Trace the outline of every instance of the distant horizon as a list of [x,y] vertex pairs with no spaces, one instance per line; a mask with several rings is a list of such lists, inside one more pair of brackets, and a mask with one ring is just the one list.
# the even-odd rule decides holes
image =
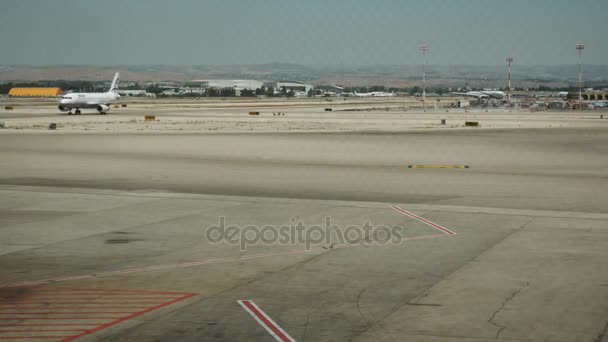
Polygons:
[[[4,66],[15,67],[40,67],[44,68],[75,67],[105,68],[116,67],[158,67],[158,66],[179,68],[184,67],[225,67],[248,66],[285,65],[298,66],[312,68],[322,68],[326,67],[339,68],[376,67],[419,67],[424,63],[384,64],[354,64],[350,65],[334,64],[310,64],[287,62],[261,62],[259,63],[204,64],[176,64],[160,63],[138,64],[30,64],[0,63],[0,68]],[[448,64],[434,63],[436,64],[426,63],[427,67],[439,66],[446,67],[498,67],[507,66],[506,60],[505,63],[497,64]],[[550,64],[518,64],[514,61],[511,68],[522,67],[549,67],[572,66],[578,66],[578,63]],[[583,66],[604,67],[608,67],[608,63],[604,64],[583,63]]]
[[[315,84],[339,84],[347,86],[381,86],[403,88],[419,85],[422,77],[422,64],[382,65],[378,66],[370,65],[353,66],[337,65],[324,65],[308,66],[294,63],[276,62],[258,64],[182,65],[152,64],[148,65],[108,65],[104,66],[82,65],[0,65],[0,83],[51,81],[109,81],[116,71],[122,72],[122,81],[145,82],[158,82],[167,81],[182,82],[205,79],[226,79],[289,80]],[[427,83],[431,86],[463,87],[469,85],[474,87],[491,88],[504,86],[507,76],[507,63],[503,65],[427,65]],[[560,87],[578,84],[578,64],[562,65],[528,66],[514,65],[512,69],[514,87],[532,87],[540,85]],[[583,65],[583,83],[590,86],[608,87],[608,65]]]

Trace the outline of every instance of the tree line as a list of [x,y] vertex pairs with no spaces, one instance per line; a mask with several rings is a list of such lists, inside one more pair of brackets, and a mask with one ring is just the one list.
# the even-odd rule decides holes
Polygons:
[[[107,82],[75,81],[55,80],[57,81],[48,81],[8,83],[0,83],[0,94],[8,94],[11,88],[16,87],[56,87],[61,88],[65,92],[72,91],[95,92],[102,92],[107,91]],[[275,90],[273,87],[267,87],[263,86],[256,89],[245,89],[240,91],[240,97],[247,97],[265,96],[269,97],[280,96],[291,97],[295,96],[295,92],[284,87]],[[378,86],[356,87],[349,87],[344,89],[345,92],[354,93],[355,91],[361,93],[373,92],[377,91],[407,93],[413,95],[422,93],[422,88],[419,86],[404,88],[393,87]],[[232,97],[237,96],[236,89],[229,87],[224,88],[208,88],[203,95],[198,94],[192,94],[192,96],[225,97]],[[523,88],[513,86],[512,90],[547,91],[557,91],[578,92],[578,86],[574,85],[561,87],[553,87],[541,84],[535,87]],[[167,89],[161,87],[157,84],[145,86],[136,83],[129,86],[122,86],[121,89],[128,90],[145,90],[149,93],[153,93],[159,96]],[[433,93],[441,95],[455,91],[454,87],[451,88],[436,86],[426,88],[426,93]],[[316,88],[308,92],[308,96],[319,96],[324,94],[320,89]],[[608,88],[608,84],[594,84],[594,89],[604,89]],[[475,91],[483,90],[483,88],[469,87],[468,90]],[[506,87],[502,87],[499,90],[507,91]],[[184,96],[190,96],[190,94],[184,94]]]

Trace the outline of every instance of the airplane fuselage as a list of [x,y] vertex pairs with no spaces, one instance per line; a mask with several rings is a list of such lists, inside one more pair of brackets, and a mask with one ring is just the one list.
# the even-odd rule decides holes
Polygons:
[[105,104],[107,105],[119,99],[119,95],[114,93],[70,93],[65,95],[60,98],[60,105],[65,108],[96,108],[97,105],[101,104]]
[[94,108],[103,115],[109,111],[112,102],[118,100],[119,96],[117,93],[111,92],[107,93],[70,93],[61,97],[59,103],[59,109],[62,111],[71,111],[72,109],[76,109],[78,114],[80,109],[90,108]]
[[64,95],[59,98],[59,110],[66,111],[71,114],[72,109],[76,109],[76,114],[81,114],[80,109],[90,108],[94,108],[101,114],[105,114],[110,111],[111,104],[119,98],[118,91],[118,85],[119,73],[116,73],[109,91],[102,93],[69,93]]

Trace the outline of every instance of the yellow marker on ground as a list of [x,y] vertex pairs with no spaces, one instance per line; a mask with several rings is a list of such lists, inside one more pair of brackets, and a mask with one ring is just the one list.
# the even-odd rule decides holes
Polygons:
[[467,165],[408,165],[408,168],[417,169],[467,169],[470,167]]

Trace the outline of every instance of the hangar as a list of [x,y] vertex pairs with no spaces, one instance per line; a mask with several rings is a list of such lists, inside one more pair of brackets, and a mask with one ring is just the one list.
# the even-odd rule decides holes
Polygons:
[[9,97],[55,97],[63,95],[64,91],[60,88],[20,88],[16,87],[9,90]]
[[313,87],[312,85],[301,83],[303,82],[287,81],[279,81],[275,83],[274,88],[280,90],[285,89],[286,91],[303,92],[308,93]]
[[239,80],[217,79],[213,79],[211,80],[192,80],[185,83],[185,87],[196,88],[214,88],[218,89],[229,88],[233,88],[238,91],[246,89],[254,90],[263,86],[263,82],[255,80]]

